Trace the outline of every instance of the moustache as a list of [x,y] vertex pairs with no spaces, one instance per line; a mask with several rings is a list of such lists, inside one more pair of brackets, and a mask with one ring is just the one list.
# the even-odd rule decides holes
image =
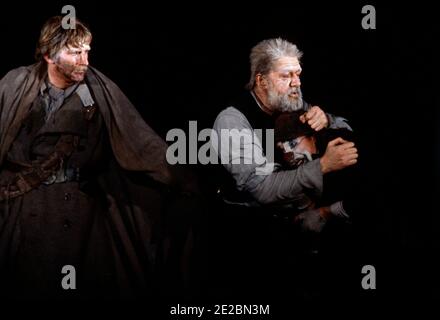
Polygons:
[[74,72],[86,72],[88,69],[88,67],[78,67],[74,69]]
[[290,89],[287,93],[287,95],[294,94],[298,94],[299,96],[300,92],[298,89],[294,88]]

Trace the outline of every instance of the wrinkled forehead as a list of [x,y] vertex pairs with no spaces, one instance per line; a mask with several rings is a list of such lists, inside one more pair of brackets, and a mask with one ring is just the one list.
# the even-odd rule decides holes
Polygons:
[[284,56],[274,61],[272,67],[272,71],[276,72],[291,71],[295,72],[303,70],[302,69],[300,63],[297,57]]
[[91,48],[91,38],[89,37],[85,37],[87,38],[77,39],[73,40],[68,42],[65,47],[68,50],[90,50]]
[[86,41],[76,44],[68,45],[65,47],[69,50],[91,50],[90,41],[86,42]]

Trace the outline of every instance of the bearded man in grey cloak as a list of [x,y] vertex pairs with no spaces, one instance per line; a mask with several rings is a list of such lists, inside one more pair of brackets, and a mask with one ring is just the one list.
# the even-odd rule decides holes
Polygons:
[[185,280],[178,267],[189,261],[183,253],[191,241],[189,221],[196,205],[197,184],[191,174],[168,164],[165,157],[167,145],[145,122],[121,90],[109,79],[96,69],[88,65],[88,55],[93,34],[77,19],[75,29],[63,29],[61,16],[49,18],[42,28],[36,51],[37,63],[10,71],[0,82],[0,286],[1,296],[20,298],[53,298],[136,297],[140,295],[155,295]]

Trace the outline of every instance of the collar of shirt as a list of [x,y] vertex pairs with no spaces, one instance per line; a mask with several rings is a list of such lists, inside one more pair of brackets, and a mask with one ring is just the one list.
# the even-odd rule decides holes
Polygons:
[[[64,93],[64,99],[68,97],[75,92],[78,94],[82,102],[83,106],[88,107],[86,106],[91,106],[95,103],[92,97],[88,87],[84,82],[78,83],[75,84],[69,87],[64,90],[60,89],[58,89],[50,84],[47,79],[43,82],[43,83],[40,89],[40,95],[44,96],[45,93],[49,94],[49,91],[51,88],[57,90]],[[53,96],[51,95],[54,98]]]
[[253,90],[250,91],[252,96],[262,111],[271,115],[273,114],[273,112],[264,106],[260,100],[255,94]]
[[79,83],[76,83],[69,87],[65,89],[60,89],[54,86],[46,79],[43,83],[40,89],[40,94],[43,95],[46,93],[51,95],[52,98],[56,99],[63,95],[65,99],[66,98],[70,96],[71,94],[75,92],[79,85]]

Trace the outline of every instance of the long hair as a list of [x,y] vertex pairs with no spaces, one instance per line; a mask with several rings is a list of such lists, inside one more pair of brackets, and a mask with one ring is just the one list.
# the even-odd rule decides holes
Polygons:
[[61,49],[67,46],[79,46],[83,43],[91,42],[92,38],[92,35],[88,27],[83,23],[77,19],[75,19],[76,23],[74,29],[64,29],[62,25],[63,16],[55,16],[48,19],[42,27],[35,54],[35,59],[39,61],[43,60],[46,53],[51,59],[55,58]]
[[279,38],[260,41],[257,45],[253,47],[250,54],[251,76],[249,81],[246,87],[250,90],[254,88],[256,76],[257,74],[261,74],[265,75],[269,73],[272,69],[275,61],[283,57],[293,57],[298,58],[299,61],[302,56],[302,52],[297,48],[297,46],[291,43],[286,40]]

